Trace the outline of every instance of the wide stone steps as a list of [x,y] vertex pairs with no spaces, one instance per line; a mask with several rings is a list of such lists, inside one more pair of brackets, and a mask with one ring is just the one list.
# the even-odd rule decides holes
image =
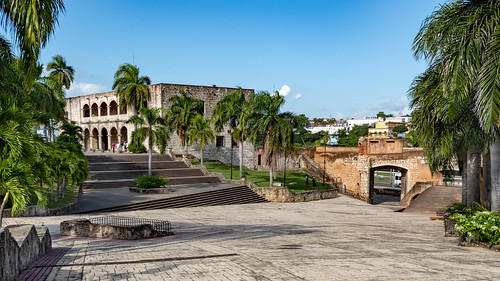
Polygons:
[[[92,172],[99,171],[122,170],[143,170],[148,169],[148,162],[102,162],[100,163],[89,163],[89,168]],[[153,161],[152,164],[152,169],[168,169],[189,168],[184,162],[180,161]]]
[[[100,163],[105,162],[146,162],[147,164],[148,158],[148,154],[138,154],[118,153],[114,154],[108,153],[104,155],[88,155],[86,156],[90,164],[100,162]],[[154,161],[173,161],[174,159],[167,155],[153,154],[151,159]]]
[[260,196],[259,196],[246,186],[236,186],[238,187],[233,187],[198,193],[174,197],[147,201],[139,203],[129,204],[81,212],[78,214],[91,213],[115,212],[124,211],[147,210],[160,209],[207,206],[241,204],[262,203],[269,202]]
[[[126,153],[118,154],[113,154],[109,153],[104,155],[87,155],[90,171],[88,179],[83,184],[83,188],[87,189],[104,188],[131,187],[135,186],[134,181],[140,176],[148,176],[148,154],[130,154]],[[169,179],[168,185],[175,185],[211,183],[221,183],[219,177],[205,175],[200,169],[188,167],[183,161],[175,161],[166,155],[153,154],[152,159],[152,175],[166,177]]]
[[[88,177],[87,181],[98,180],[126,179],[136,179],[140,176],[148,176],[148,170],[133,170],[125,171],[109,171],[91,172]],[[202,171],[198,169],[188,168],[181,168],[179,169],[157,169],[152,171],[152,175],[156,176],[169,177],[167,178],[176,177],[185,177],[202,176],[206,176]]]

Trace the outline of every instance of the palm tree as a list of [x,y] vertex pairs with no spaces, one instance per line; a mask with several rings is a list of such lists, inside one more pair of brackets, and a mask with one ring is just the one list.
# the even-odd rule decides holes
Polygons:
[[188,149],[188,144],[186,132],[191,125],[193,121],[198,114],[203,114],[203,103],[201,100],[191,97],[182,89],[179,90],[180,95],[176,95],[169,98],[170,105],[168,109],[166,114],[166,118],[172,129],[175,130],[181,141],[182,146],[185,146],[185,152],[187,155]]
[[242,89],[238,87],[238,89],[223,97],[216,105],[213,111],[212,118],[216,132],[221,132],[224,130],[224,126],[228,124],[231,129],[231,136],[239,141],[240,174],[240,178],[242,177],[243,159],[243,144],[248,137],[248,125],[247,121],[251,113],[251,107],[250,109],[251,100],[247,100]]
[[290,120],[291,113],[287,112],[280,113],[280,109],[285,100],[278,92],[272,95],[267,92],[260,92],[255,97],[252,104],[252,114],[248,122],[252,125],[250,129],[250,139],[255,141],[259,133],[262,133],[262,140],[264,153],[266,157],[267,164],[269,167],[270,185],[272,188],[273,182],[273,173],[276,160],[276,157],[281,154],[292,140],[293,130],[293,126]]
[[128,107],[132,107],[136,116],[139,110],[147,106],[147,102],[151,99],[151,94],[148,86],[151,82],[150,78],[146,76],[139,76],[139,69],[136,65],[132,65],[128,63],[120,65],[114,76],[114,81],[112,89],[115,90],[120,103],[120,107],[122,110]]
[[187,129],[188,142],[190,146],[193,141],[199,143],[201,151],[201,165],[203,165],[203,152],[204,148],[208,142],[213,142],[215,138],[214,133],[210,125],[210,119],[206,119],[199,113],[194,119],[191,126]]
[[52,61],[48,63],[46,68],[49,73],[49,77],[54,79],[56,81],[68,91],[74,79],[74,71],[73,67],[67,65],[66,61],[61,55],[57,55],[52,58]]
[[[497,78],[500,70],[500,37],[498,33],[500,21],[500,2],[495,0],[471,1],[458,1],[444,4],[423,22],[422,26],[414,41],[413,49],[417,58],[424,57],[429,63],[431,68],[438,69],[443,90],[443,95],[451,97],[459,102],[472,101],[473,105],[472,113],[478,118],[481,127],[488,137],[495,133],[499,129],[500,115],[500,102],[497,97],[500,96],[500,82]],[[500,148],[495,148],[496,142],[491,148],[491,182],[492,186],[491,209],[497,211],[500,207],[500,180],[492,178],[498,176],[500,168],[493,159],[495,154]],[[483,151],[487,151],[491,141],[484,141]]]
[[161,113],[162,109],[156,108],[143,108],[139,110],[140,116],[134,115],[126,122],[142,126],[133,133],[134,142],[142,143],[147,137],[148,141],[148,175],[152,176],[152,154],[153,146],[156,145],[162,154],[165,152],[167,142],[170,138],[170,132],[166,124],[165,119],[161,117]]
[[45,46],[49,38],[54,32],[55,28],[58,23],[58,15],[65,12],[65,8],[63,0],[28,0],[24,1],[4,0],[0,0],[0,24],[3,24],[5,28],[9,28],[14,36],[19,46],[22,60],[28,74],[25,82],[29,82],[36,77],[35,71],[39,53],[41,49]]

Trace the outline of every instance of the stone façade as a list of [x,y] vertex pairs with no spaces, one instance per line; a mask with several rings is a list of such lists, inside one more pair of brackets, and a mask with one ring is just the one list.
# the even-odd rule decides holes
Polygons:
[[[127,141],[129,144],[134,126],[125,122],[134,114],[131,107],[124,111],[120,110],[120,105],[115,91],[106,92],[74,97],[66,99],[66,110],[68,120],[73,121],[82,128],[84,137],[83,146],[85,151],[112,151],[111,144]],[[149,107],[159,107],[168,108],[170,104],[168,100],[171,96],[178,95],[181,88],[190,96],[202,100],[204,104],[204,117],[210,118],[217,102],[226,95],[237,89],[227,87],[187,85],[159,83],[150,85],[151,99],[148,104]],[[216,132],[216,140],[212,143],[206,145],[203,153],[204,159],[220,161],[226,164],[231,163],[231,154],[233,165],[237,165],[239,161],[239,148],[237,143],[231,152],[231,138],[228,133],[229,127],[225,127],[222,132]],[[246,141],[243,145],[243,165],[249,168],[254,169],[254,145]],[[167,146],[176,154],[182,154],[184,149],[177,134],[173,133]],[[189,153],[200,158],[200,148],[195,142],[189,149]],[[254,94],[254,89],[242,89],[247,98]]]

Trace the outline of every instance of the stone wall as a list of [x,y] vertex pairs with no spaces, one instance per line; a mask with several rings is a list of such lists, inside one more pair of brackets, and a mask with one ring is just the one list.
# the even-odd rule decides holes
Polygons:
[[[66,214],[70,212],[75,209],[78,205],[79,199],[83,191],[81,184],[78,190],[79,190],[74,196],[73,200],[70,204],[56,208],[49,208],[46,206],[36,206],[38,205],[27,206],[25,210],[20,214],[16,216],[20,217],[47,216],[56,216]],[[11,209],[5,209],[3,213],[3,217],[7,217],[11,216]]]
[[33,262],[47,253],[52,249],[52,243],[50,234],[48,229],[44,229],[36,228],[32,225],[15,225],[2,228],[0,228],[0,280],[8,281],[13,280]]
[[325,164],[327,174],[334,179],[340,179],[341,185],[339,189],[343,191],[347,194],[364,201],[370,202],[374,195],[373,182],[373,174],[375,170],[385,168],[393,168],[401,170],[404,178],[402,185],[401,198],[403,198],[413,187],[418,182],[431,182],[435,184],[439,183],[439,178],[432,175],[424,157],[422,149],[406,149],[396,143],[387,145],[386,140],[382,144],[379,142],[380,147],[369,147],[372,143],[363,145],[360,140],[360,145],[358,148],[336,147],[327,147],[325,152],[325,147],[317,147],[312,159],[321,169]]

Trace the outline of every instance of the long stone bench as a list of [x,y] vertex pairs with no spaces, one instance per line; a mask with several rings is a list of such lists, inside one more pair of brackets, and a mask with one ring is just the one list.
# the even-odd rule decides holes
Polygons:
[[48,229],[35,228],[34,225],[12,225],[4,228],[0,228],[0,280],[7,281],[15,280],[21,272],[28,268],[34,261],[48,253],[52,248],[52,243],[50,234]]

